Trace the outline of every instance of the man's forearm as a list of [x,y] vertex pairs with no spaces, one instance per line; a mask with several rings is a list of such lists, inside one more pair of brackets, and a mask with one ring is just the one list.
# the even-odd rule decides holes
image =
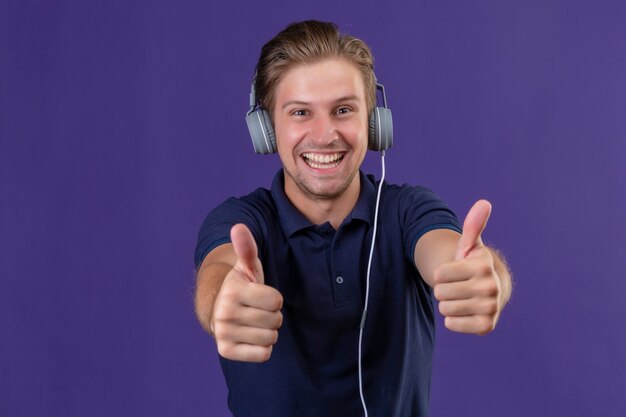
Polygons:
[[203,265],[197,273],[196,281],[195,302],[195,310],[197,318],[201,325],[209,334],[213,335],[213,331],[211,327],[211,322],[214,302],[220,290],[223,280],[233,267],[226,263],[214,263],[205,266]]

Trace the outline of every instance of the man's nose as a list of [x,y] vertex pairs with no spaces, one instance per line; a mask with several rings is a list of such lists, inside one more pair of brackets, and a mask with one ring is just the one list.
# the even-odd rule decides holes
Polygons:
[[321,145],[325,145],[330,143],[336,140],[338,136],[336,125],[336,121],[329,115],[319,115],[313,120],[313,125],[312,132],[314,141]]

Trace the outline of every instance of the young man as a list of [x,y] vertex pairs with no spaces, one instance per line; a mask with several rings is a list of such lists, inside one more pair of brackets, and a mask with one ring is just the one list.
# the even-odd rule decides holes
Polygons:
[[480,238],[492,207],[482,199],[468,213],[463,228],[447,206],[426,188],[383,184],[369,276],[370,249],[374,235],[378,181],[359,170],[367,150],[372,110],[376,104],[376,87],[370,50],[361,40],[339,33],[334,24],[311,21],[290,25],[262,48],[253,90],[266,111],[269,139],[275,131],[275,145],[283,165],[269,190],[259,189],[244,198],[228,200],[209,214],[200,231],[195,260],[198,267],[196,310],[201,325],[215,337],[229,392],[229,406],[235,416],[362,416],[366,410],[373,416],[427,416],[434,338],[434,311],[432,293],[439,301],[439,310],[444,316],[447,329],[481,335],[493,330],[510,293],[510,274],[495,252],[485,247]]

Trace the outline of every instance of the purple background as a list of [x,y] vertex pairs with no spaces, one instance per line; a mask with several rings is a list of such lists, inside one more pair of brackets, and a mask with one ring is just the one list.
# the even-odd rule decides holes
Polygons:
[[[438,327],[431,409],[432,416],[626,416],[626,328],[624,240],[626,229],[626,7],[622,1],[501,1],[335,2],[250,2],[170,1],[4,1],[0,2],[0,416],[226,416],[225,388],[212,339],[202,332],[193,315],[193,250],[198,227],[206,212],[228,196],[245,194],[258,186],[268,186],[279,164],[277,156],[254,156],[244,121],[252,72],[262,44],[291,21],[314,18],[336,21],[342,29],[366,40],[375,52],[377,77],[385,84],[395,123],[395,146],[388,154],[388,179],[433,187],[462,217],[475,199],[490,198],[495,209],[484,237],[505,252],[517,278],[514,296],[496,331],[485,337],[457,335]],[[380,176],[379,158],[371,153],[364,169]]]

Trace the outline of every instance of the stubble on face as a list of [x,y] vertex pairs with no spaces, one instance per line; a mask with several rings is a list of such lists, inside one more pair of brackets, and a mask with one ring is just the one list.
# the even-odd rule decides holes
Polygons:
[[[299,171],[283,166],[283,170],[286,176],[291,179],[291,183],[295,185],[302,194],[313,201],[330,201],[335,200],[344,194],[353,183],[358,170],[352,172],[348,175],[344,175],[332,188],[320,186],[319,183],[315,183],[306,176],[301,174]],[[286,186],[288,183],[286,180]]]
[[285,174],[285,191],[290,198],[301,198],[312,201],[328,201],[337,200],[351,191],[358,195],[360,184],[357,176],[367,148],[367,106],[365,102],[364,86],[361,74],[354,65],[344,60],[339,59],[293,68],[286,73],[277,88],[275,114],[278,147]]

